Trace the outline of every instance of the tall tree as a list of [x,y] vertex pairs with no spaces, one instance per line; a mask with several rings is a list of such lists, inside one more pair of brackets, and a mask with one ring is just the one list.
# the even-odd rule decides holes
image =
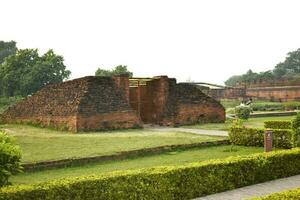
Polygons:
[[133,73],[129,71],[125,65],[123,66],[124,65],[119,65],[114,68],[115,69],[109,70],[98,68],[96,72],[95,73],[96,76],[110,76],[126,74],[130,76],[128,77],[132,77],[133,75]]
[[1,90],[1,94],[5,96],[11,96],[20,95],[25,96],[33,93],[37,91],[46,85],[52,83],[58,83],[62,82],[69,77],[71,72],[67,70],[63,62],[63,57],[55,54],[52,49],[50,50],[40,57],[37,49],[23,49],[17,51],[16,55],[13,55],[6,58],[4,63],[0,67]]
[[229,86],[234,86],[238,82],[242,82],[246,83],[248,82],[260,80],[261,81],[272,81],[275,79],[273,78],[280,79],[290,79],[299,78],[300,76],[300,48],[296,50],[288,53],[287,56],[284,61],[277,64],[273,70],[271,70],[259,73],[255,73],[250,70],[245,74],[237,76],[233,76],[229,78],[229,79],[225,81],[225,84]]
[[274,70],[272,71],[278,76],[283,76],[290,77],[294,75],[299,75],[300,73],[300,48],[295,51],[291,52],[288,53],[286,58],[285,61],[280,63],[276,65]]
[[9,56],[12,55],[14,55],[16,52],[17,51],[16,42],[14,41],[4,42],[6,41],[0,41],[0,64],[3,63],[4,59]]

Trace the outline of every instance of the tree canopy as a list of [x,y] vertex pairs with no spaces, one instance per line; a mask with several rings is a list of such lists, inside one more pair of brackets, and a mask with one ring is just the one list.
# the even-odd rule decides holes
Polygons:
[[125,65],[123,66],[124,65],[119,65],[117,66],[113,69],[109,70],[98,68],[96,72],[95,73],[96,76],[106,76],[110,77],[110,76],[126,74],[130,76],[128,77],[132,77],[133,75],[133,73],[129,71]]
[[14,41],[4,42],[6,41],[0,41],[0,64],[3,63],[4,59],[9,56],[12,55],[14,55],[16,52],[17,51],[16,42]]
[[63,62],[63,57],[55,54],[53,50],[50,50],[41,56],[39,56],[37,49],[21,49],[16,52],[16,54],[6,57],[4,61],[0,66],[0,91],[2,96],[13,96],[20,95],[24,96],[29,95],[37,91],[46,85],[52,83],[58,83],[62,82],[70,76],[71,72],[67,70]]
[[276,79],[291,79],[300,77],[300,48],[295,51],[289,52],[286,57],[284,61],[277,64],[273,70],[266,71],[258,73],[252,72],[252,70],[248,70],[248,72],[242,75],[237,75],[230,77],[227,81],[226,79],[225,84],[228,86],[233,86],[237,84],[239,82],[248,83],[246,82],[261,81],[270,81]]

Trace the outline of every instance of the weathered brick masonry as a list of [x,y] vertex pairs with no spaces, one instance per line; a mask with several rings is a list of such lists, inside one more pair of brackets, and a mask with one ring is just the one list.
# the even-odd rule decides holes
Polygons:
[[206,121],[211,122],[223,122],[225,119],[225,113],[224,109],[220,103],[204,94],[195,86],[188,84],[177,84],[175,79],[171,79],[165,76],[155,77],[142,84],[135,87],[129,87],[130,80],[127,76],[109,77],[97,77],[89,76],[58,84],[49,85],[10,108],[1,116],[1,120],[7,123],[14,123],[19,122],[37,124],[47,127],[51,127],[73,131],[85,131],[109,129],[141,127],[145,123],[151,123],[165,125],[170,125],[189,124]]
[[245,82],[236,83],[235,87],[228,87],[216,89],[210,89],[208,92],[209,95],[216,99],[241,99],[250,98],[258,100],[281,101],[300,101],[300,78],[292,78],[290,79],[281,79],[265,81],[253,81],[245,83]]
[[8,109],[2,116],[2,121],[9,123],[14,122],[23,122],[37,124],[48,127],[52,127],[60,129],[66,129],[72,131],[97,130],[119,128],[129,128],[138,126],[142,126],[142,122],[135,112],[130,106],[124,95],[124,92],[119,91],[119,86],[114,79],[107,77],[85,77],[59,84],[55,84],[47,86],[32,96],[28,97],[14,106]]
[[201,92],[197,87],[191,84],[181,83],[177,84],[175,79],[169,78],[166,76],[161,76],[159,77],[154,77],[151,81],[147,81],[145,85],[141,85],[134,88],[130,88],[130,102],[133,108],[138,111],[142,120],[146,123],[153,123],[163,125],[170,125],[191,124],[199,122],[224,122],[225,118],[225,112],[223,106],[217,101]]
[[219,100],[222,99],[241,99],[239,100],[251,98],[257,100],[277,101],[281,102],[290,101],[299,101],[300,99],[300,86],[271,86],[273,87],[242,88],[231,88],[215,89],[211,89],[208,94],[214,98]]

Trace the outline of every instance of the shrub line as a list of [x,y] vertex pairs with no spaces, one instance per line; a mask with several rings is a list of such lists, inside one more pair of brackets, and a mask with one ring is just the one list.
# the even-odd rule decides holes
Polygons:
[[244,157],[232,157],[220,160],[214,160],[192,163],[178,166],[156,167],[149,169],[145,169],[113,172],[104,174],[57,180],[33,185],[22,185],[5,187],[0,189],[0,200],[21,200],[44,199],[63,199],[67,200],[80,199],[99,200],[132,199],[142,199],[146,200],[150,199],[175,200],[180,200],[191,199],[212,194],[276,179],[295,175],[300,173],[300,149],[295,149],[266,153],[262,153]]
[[286,116],[293,116],[297,114],[297,111],[283,111],[281,112],[272,112],[256,113],[252,113],[250,114],[250,118],[268,117]]
[[54,169],[67,167],[72,166],[78,166],[90,163],[100,162],[114,160],[118,160],[137,157],[147,155],[153,155],[171,151],[181,149],[185,150],[200,147],[205,147],[222,145],[229,144],[229,140],[222,140],[218,141],[214,141],[197,143],[188,144],[170,145],[161,146],[157,147],[140,149],[136,150],[118,152],[118,153],[111,155],[94,156],[90,157],[76,158],[72,158],[50,161],[45,161],[33,163],[26,163],[22,164],[23,171],[28,172],[41,170],[48,169]]

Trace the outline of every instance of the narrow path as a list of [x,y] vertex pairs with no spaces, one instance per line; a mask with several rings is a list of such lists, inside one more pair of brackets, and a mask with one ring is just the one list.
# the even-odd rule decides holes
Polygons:
[[263,196],[271,194],[271,193],[280,192],[287,190],[298,188],[300,187],[300,175],[296,175],[291,177],[279,179],[272,181],[267,182],[253,185],[244,187],[241,188],[228,191],[207,196],[194,199],[195,200],[240,200]]
[[192,133],[197,134],[203,135],[220,136],[228,136],[228,132],[227,131],[213,130],[194,129],[184,128],[175,128],[171,127],[157,126],[146,126],[145,129],[157,131],[176,131]]

